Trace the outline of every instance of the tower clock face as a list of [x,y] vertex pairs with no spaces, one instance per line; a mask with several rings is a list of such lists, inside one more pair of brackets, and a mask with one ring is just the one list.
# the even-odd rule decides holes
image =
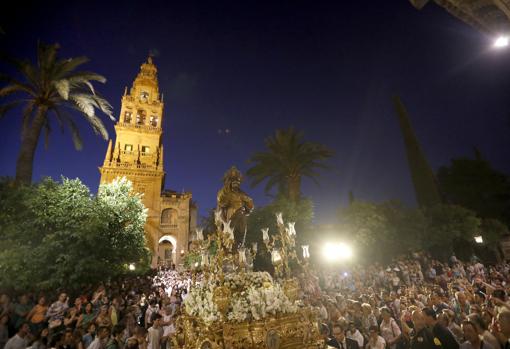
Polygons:
[[141,100],[145,100],[144,101],[148,99],[149,95],[149,93],[145,91],[142,91],[140,96]]

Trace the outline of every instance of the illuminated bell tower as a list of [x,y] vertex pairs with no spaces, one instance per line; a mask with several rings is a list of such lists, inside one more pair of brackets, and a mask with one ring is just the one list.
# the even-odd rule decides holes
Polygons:
[[128,94],[126,89],[122,97],[120,114],[119,119],[115,126],[116,138],[114,143],[110,140],[103,165],[100,169],[101,177],[101,183],[110,182],[117,177],[126,176],[133,184],[134,192],[144,193],[143,202],[148,209],[149,217],[158,214],[159,209],[155,199],[160,197],[164,182],[162,131],[163,102],[158,90],[157,69],[150,56],[147,62],[142,64],[141,68]]
[[143,64],[129,92],[125,91],[121,101],[121,109],[119,119],[115,126],[116,138],[114,142],[109,142],[103,166],[99,168],[101,175],[101,183],[108,183],[119,177],[125,177],[133,183],[133,191],[143,194],[143,202],[148,211],[148,215],[145,227],[145,236],[153,257],[152,265],[169,265],[182,263],[182,258],[188,249],[190,232],[196,228],[197,207],[192,200],[192,194],[188,192],[178,192],[171,190],[163,190],[164,186],[165,173],[163,165],[162,125],[163,111],[163,99],[159,92],[157,76],[157,69],[150,56],[147,62]]

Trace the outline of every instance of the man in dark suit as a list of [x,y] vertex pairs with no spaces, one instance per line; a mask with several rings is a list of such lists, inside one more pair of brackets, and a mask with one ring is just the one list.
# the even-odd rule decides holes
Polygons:
[[439,323],[437,320],[436,312],[431,308],[423,308],[422,311],[426,325],[432,332],[435,338],[439,340],[441,344],[444,349],[459,349],[459,345],[451,331]]
[[345,331],[341,324],[335,324],[332,328],[332,333],[333,337],[326,343],[330,346],[339,349],[360,349],[357,341],[350,339],[345,336]]
[[414,310],[412,314],[412,319],[414,326],[415,334],[411,342],[411,349],[443,349],[440,341],[436,338],[434,336],[432,332],[426,325],[425,320],[425,316],[421,310]]

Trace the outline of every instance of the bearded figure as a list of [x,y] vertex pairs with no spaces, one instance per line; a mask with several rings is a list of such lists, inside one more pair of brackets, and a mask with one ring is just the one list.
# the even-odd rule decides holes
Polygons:
[[254,208],[253,200],[239,188],[242,181],[242,173],[233,165],[225,174],[223,179],[224,185],[222,189],[218,192],[217,199],[217,209],[221,214],[221,218],[226,222],[231,221],[231,226],[234,227],[234,233],[236,244],[242,242],[247,225],[247,217]]

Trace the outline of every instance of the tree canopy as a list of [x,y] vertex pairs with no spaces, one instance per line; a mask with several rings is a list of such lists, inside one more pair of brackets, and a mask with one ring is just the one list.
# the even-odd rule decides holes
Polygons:
[[70,290],[75,290],[87,284],[99,282],[126,272],[128,263],[136,263],[140,270],[149,265],[149,256],[143,232],[146,217],[146,210],[139,195],[131,193],[131,183],[125,179],[120,179],[109,184],[101,185],[97,195],[91,194],[88,188],[77,179],[73,180],[63,178],[61,184],[47,178],[37,185],[16,187],[6,180],[0,182],[0,272],[1,288],[48,290],[61,287]]
[[341,230],[348,233],[358,247],[360,253],[368,259],[386,260],[393,256],[422,249],[430,251],[437,257],[445,257],[454,251],[457,246],[464,245],[472,245],[474,236],[483,235],[487,246],[494,248],[501,237],[506,232],[505,225],[496,220],[483,220],[470,210],[456,205],[441,204],[423,208],[409,208],[396,201],[389,201],[381,203],[354,201],[352,204],[340,210]]
[[452,159],[450,165],[441,167],[438,171],[437,175],[441,190],[444,196],[448,201],[465,207],[475,211],[483,218],[488,218],[497,219],[510,226],[510,177],[507,175],[494,169],[489,162],[482,158],[478,151],[476,158],[472,159],[464,157]]

